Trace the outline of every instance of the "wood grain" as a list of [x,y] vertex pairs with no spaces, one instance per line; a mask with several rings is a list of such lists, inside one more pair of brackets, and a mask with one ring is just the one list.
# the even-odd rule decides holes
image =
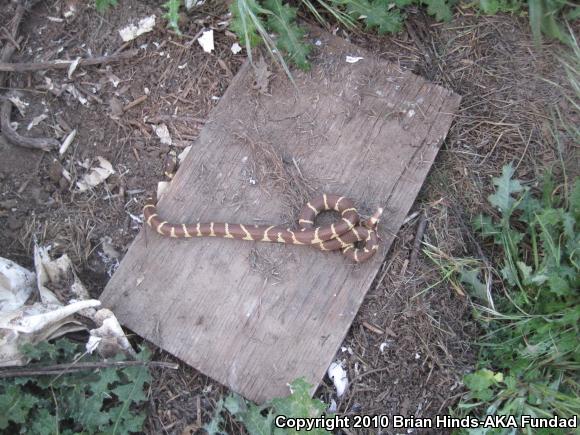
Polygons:
[[[287,383],[302,376],[317,386],[343,340],[395,236],[414,201],[447,132],[460,97],[390,63],[378,61],[364,51],[336,37],[315,31],[310,35],[322,42],[310,72],[295,71],[296,90],[280,72],[271,83],[271,95],[260,95],[251,87],[254,79],[251,66],[247,64],[237,74],[176,175],[168,193],[159,201],[159,211],[166,220],[187,222],[214,221],[281,224],[291,211],[282,197],[280,186],[254,176],[259,157],[252,153],[251,143],[270,144],[290,168],[300,168],[300,174],[320,192],[337,193],[352,197],[364,214],[381,206],[386,209],[380,227],[382,249],[371,261],[355,267],[338,253],[322,253],[310,248],[209,238],[179,240],[164,238],[144,228],[135,240],[101,297],[104,304],[113,309],[122,323],[150,341],[246,397],[259,402],[288,393]],[[346,55],[365,57],[355,64],[345,62]]]

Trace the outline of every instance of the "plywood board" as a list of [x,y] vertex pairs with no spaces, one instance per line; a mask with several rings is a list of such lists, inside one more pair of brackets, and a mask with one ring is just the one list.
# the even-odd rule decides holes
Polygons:
[[[112,308],[122,323],[145,338],[232,389],[257,403],[273,397],[288,394],[287,383],[301,376],[317,386],[340,346],[395,236],[410,209],[449,128],[460,97],[407,71],[401,71],[397,65],[377,60],[366,52],[329,34],[313,31],[311,38],[321,41],[309,72],[293,71],[297,89],[280,73],[270,78],[270,94],[261,94],[255,89],[253,68],[248,64],[242,67],[214,111],[173,181],[169,192],[159,201],[159,211],[166,220],[179,222],[215,221],[281,224],[295,210],[290,209],[284,195],[286,187],[276,182],[275,169],[267,167],[267,155],[255,148],[266,147],[281,156],[288,174],[297,174],[318,192],[335,193],[353,198],[364,212],[369,213],[380,205],[386,209],[381,225],[381,251],[369,262],[355,266],[338,253],[324,253],[303,246],[274,245],[214,238],[175,240],[161,237],[150,230],[141,230],[101,297],[105,306]],[[260,169],[272,170],[275,175],[259,177]],[[364,58],[355,63],[346,62],[346,55]]]

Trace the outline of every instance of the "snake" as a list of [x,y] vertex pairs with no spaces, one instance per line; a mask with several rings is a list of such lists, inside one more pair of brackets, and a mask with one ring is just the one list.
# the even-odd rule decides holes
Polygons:
[[[339,250],[348,258],[356,263],[360,263],[369,259],[377,252],[379,245],[377,227],[383,209],[379,208],[369,219],[362,220],[356,208],[353,200],[342,196],[331,194],[323,194],[312,199],[303,206],[298,217],[298,229],[294,230],[278,225],[251,225],[217,222],[177,223],[171,223],[162,219],[158,214],[157,201],[153,196],[145,201],[143,212],[146,224],[160,235],[171,238],[217,237],[250,241],[281,243],[297,245],[308,245],[322,251],[334,251]],[[316,218],[322,211],[333,211],[338,212],[340,219],[333,223],[319,226],[315,225]]]

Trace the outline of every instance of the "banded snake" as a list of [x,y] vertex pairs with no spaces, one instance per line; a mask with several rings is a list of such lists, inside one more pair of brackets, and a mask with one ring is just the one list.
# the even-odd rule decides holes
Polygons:
[[[378,238],[376,228],[383,210],[379,208],[369,219],[362,221],[351,199],[336,195],[324,194],[307,202],[300,212],[298,221],[299,229],[295,230],[278,226],[252,225],[213,222],[189,224],[167,222],[159,216],[154,197],[146,201],[144,208],[144,219],[151,228],[161,235],[172,238],[215,237],[252,241],[285,243],[299,245],[309,245],[323,251],[341,250],[346,257],[358,263],[367,260],[375,254],[378,249]],[[340,215],[340,221],[327,225],[315,226],[316,216],[323,211],[337,211]],[[357,247],[358,242],[364,246]]]

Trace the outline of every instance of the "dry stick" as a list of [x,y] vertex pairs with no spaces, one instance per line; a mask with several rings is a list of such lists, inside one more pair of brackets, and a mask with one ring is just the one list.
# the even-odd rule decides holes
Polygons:
[[[46,150],[47,149],[60,146],[57,140],[49,138],[29,138],[21,136],[12,128],[10,119],[12,108],[12,102],[7,98],[2,104],[0,110],[0,129],[2,133],[10,143],[20,146],[29,148]],[[14,19],[11,30],[12,34],[10,35],[14,41],[16,41],[19,26],[25,11],[23,1],[21,1],[16,8]],[[11,44],[6,44],[0,54],[0,63],[4,63],[8,62],[15,50],[16,46]],[[6,73],[0,71],[0,88],[7,87],[8,82]]]
[[2,102],[0,109],[0,124],[2,133],[9,142],[15,145],[27,148],[38,149],[46,151],[47,150],[60,147],[60,143],[56,139],[39,137],[39,138],[24,137],[19,134],[12,128],[10,119],[12,108],[12,103],[8,98]]
[[[0,62],[0,72],[28,72],[49,69],[68,69],[69,67],[75,60],[57,60],[52,61],[33,63],[9,63],[5,61]],[[110,63],[132,58],[138,53],[138,48],[117,54],[113,54],[109,56],[103,56],[81,59],[79,62],[78,66],[86,66]]]
[[413,270],[415,265],[420,248],[423,236],[426,229],[427,223],[427,212],[425,209],[420,215],[419,222],[416,234],[412,251],[410,256],[409,263],[409,267]]
[[125,112],[129,110],[139,104],[143,102],[147,99],[147,95],[144,95],[137,98],[123,107],[123,111]]
[[149,362],[145,361],[116,361],[106,362],[88,362],[82,363],[60,364],[38,367],[29,367],[14,369],[0,370],[0,378],[6,378],[26,376],[49,375],[59,375],[81,371],[105,368],[119,368],[139,366],[158,367],[171,369],[175,370],[179,368],[179,365],[175,363],[159,362],[153,361]]

